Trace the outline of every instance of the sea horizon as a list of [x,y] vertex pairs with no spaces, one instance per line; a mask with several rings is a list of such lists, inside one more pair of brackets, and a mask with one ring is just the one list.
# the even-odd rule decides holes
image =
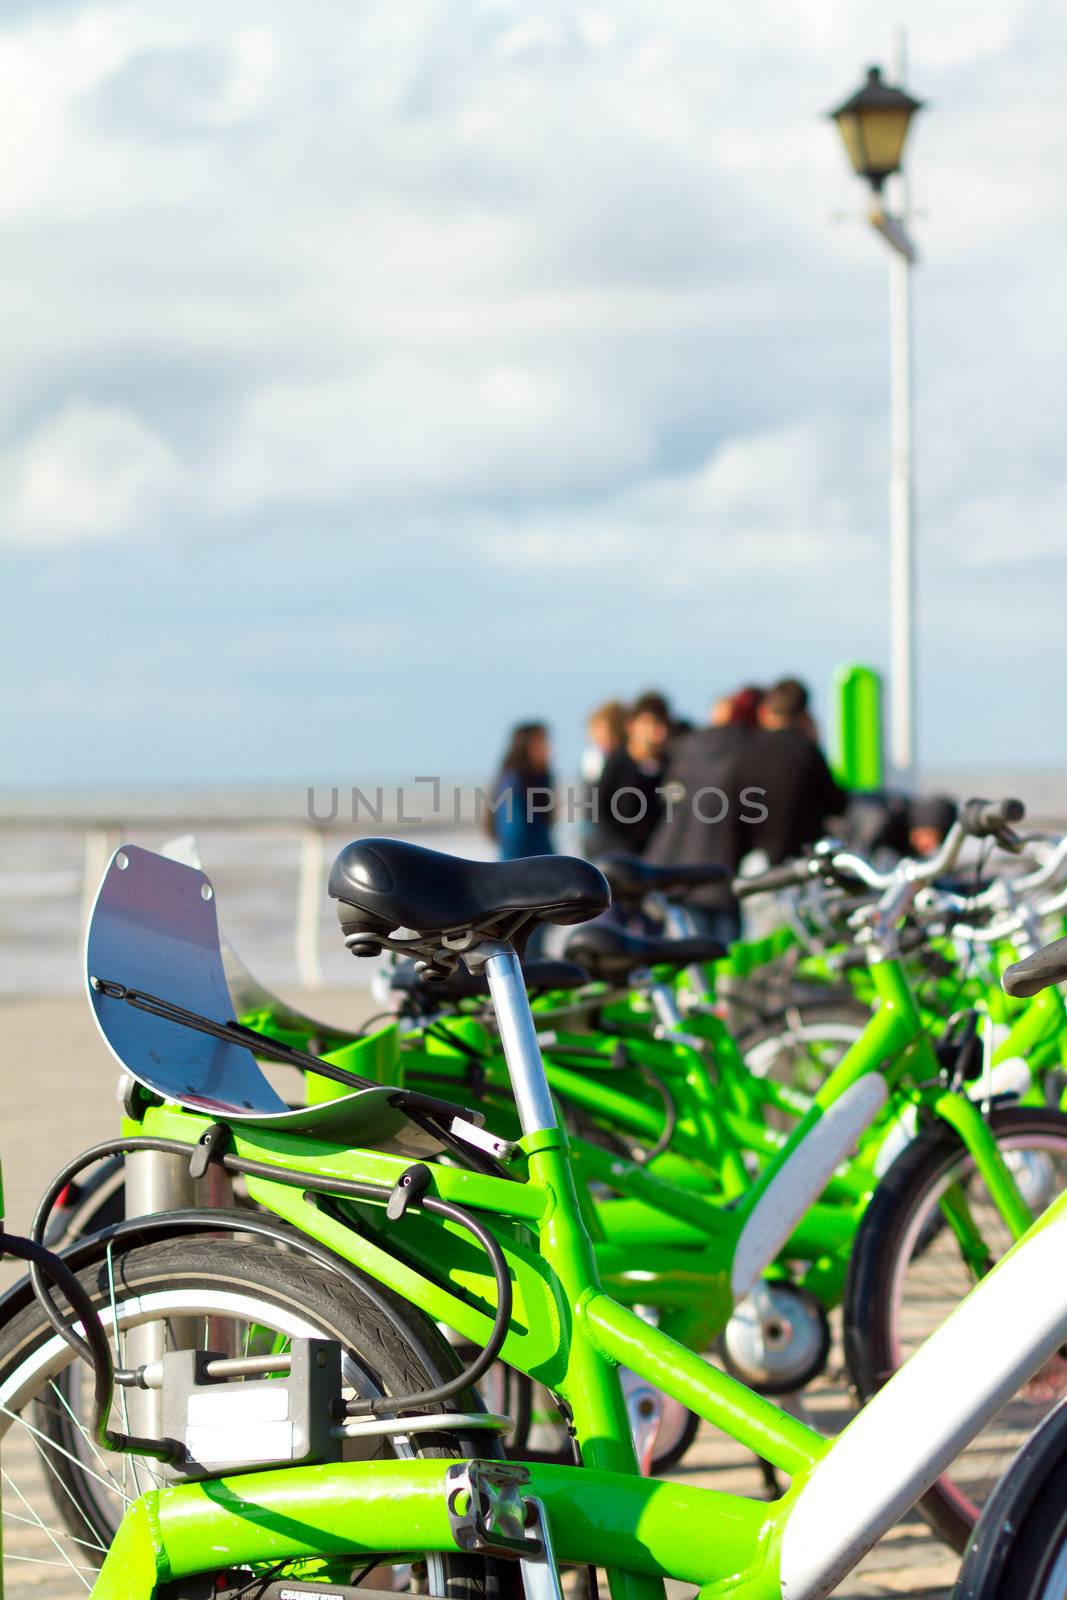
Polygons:
[[[221,919],[232,942],[258,977],[270,987],[291,987],[307,980],[298,958],[296,934],[298,894],[309,837],[321,836],[321,861],[326,864],[347,838],[379,832],[426,841],[435,848],[481,859],[493,854],[491,840],[475,809],[479,783],[439,779],[436,797],[430,778],[357,784],[127,785],[0,789],[0,996],[73,992],[83,983],[81,944],[86,911],[111,851],[125,841],[158,850],[175,837],[195,833],[204,865],[216,886]],[[931,771],[920,786],[923,793],[1021,797],[1034,824],[1067,826],[1067,768]],[[355,963],[341,945],[332,908],[323,888],[318,925],[319,972],[326,985],[369,982],[371,963]],[[556,841],[562,851],[580,850],[580,827],[563,819]],[[352,789],[360,790],[360,804],[352,806]]]

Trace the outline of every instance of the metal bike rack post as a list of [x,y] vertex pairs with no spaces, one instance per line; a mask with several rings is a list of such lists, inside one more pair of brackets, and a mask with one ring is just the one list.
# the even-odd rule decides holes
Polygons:
[[87,925],[100,879],[121,837],[121,830],[117,823],[103,822],[86,826],[83,838],[82,902],[80,924],[83,929]]
[[[151,1151],[136,1151],[127,1154],[125,1161],[125,1186],[126,1214],[128,1218],[190,1208],[196,1204],[196,1184],[191,1175],[188,1158]],[[133,1388],[125,1394],[129,1431],[147,1437],[162,1437],[162,1394],[158,1391]],[[123,1365],[135,1367],[161,1360],[164,1353],[164,1327],[157,1322],[131,1328],[125,1336],[122,1358]],[[135,1478],[142,1491],[153,1487],[161,1469],[155,1463],[151,1473],[132,1457]],[[178,1347],[193,1341],[192,1326],[172,1318],[173,1336]]]
[[320,923],[324,894],[324,874],[325,860],[323,834],[321,828],[309,826],[302,829],[300,866],[295,937],[296,964],[301,984],[309,988],[319,988],[324,983],[320,955]]

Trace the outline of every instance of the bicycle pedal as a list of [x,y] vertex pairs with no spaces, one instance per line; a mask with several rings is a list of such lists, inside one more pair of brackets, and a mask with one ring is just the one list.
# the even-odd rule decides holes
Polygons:
[[[149,1376],[150,1386],[162,1388],[164,1434],[182,1443],[186,1454],[172,1468],[179,1476],[193,1479],[278,1466],[318,1464],[340,1460],[343,1444],[333,1426],[333,1409],[341,1394],[341,1346],[337,1340],[294,1339],[284,1356],[230,1358],[205,1350],[181,1350],[165,1354]],[[270,1375],[260,1376],[272,1360],[275,1364]]]

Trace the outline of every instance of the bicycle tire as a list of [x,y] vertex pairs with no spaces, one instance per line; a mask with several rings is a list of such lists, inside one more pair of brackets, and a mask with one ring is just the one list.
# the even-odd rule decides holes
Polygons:
[[[110,1264],[105,1257],[81,1270],[79,1278],[102,1311],[114,1307],[118,1322],[137,1320],[130,1308],[149,1306],[154,1317],[211,1317],[213,1330],[239,1306],[255,1326],[291,1336],[306,1331],[341,1340],[350,1381],[366,1392],[413,1392],[452,1376],[459,1363],[436,1327],[420,1312],[377,1284],[364,1296],[322,1267],[268,1246],[199,1238],[114,1252]],[[81,1539],[79,1559],[87,1566],[101,1560],[122,1510],[117,1480],[97,1470],[96,1479],[109,1493],[110,1518],[99,1487],[89,1493],[88,1457],[70,1449],[78,1418],[68,1413],[69,1399],[54,1405],[39,1396],[23,1398],[22,1407],[32,1407],[38,1455],[46,1460],[48,1488],[54,1480],[63,1491],[52,1495],[55,1512],[73,1540]],[[55,1357],[47,1353],[58,1342],[35,1301],[0,1328],[0,1395],[19,1395]],[[457,1600],[493,1600],[513,1577],[499,1573],[499,1564],[448,1553],[426,1558],[431,1592]],[[398,1441],[397,1454],[450,1457],[500,1453],[493,1434],[474,1429],[465,1437],[452,1433],[411,1435]],[[388,1440],[373,1440],[372,1454],[389,1452]],[[78,1362],[65,1348],[64,1372]],[[89,1548],[88,1529],[93,1531],[97,1547]]]
[[1067,1404],[1062,1404],[1048,1416],[1022,1448],[984,1508],[966,1552],[954,1592],[954,1600],[1062,1600],[1067,1591],[1067,1496],[1063,1490],[1067,1471]]
[[[810,1092],[821,1085],[835,1061],[860,1035],[870,1020],[870,1010],[857,1001],[836,1000],[791,1006],[773,1019],[764,1021],[742,1033],[738,1040],[738,1048],[747,1067],[757,1076],[770,1076],[776,1081]],[[842,1046],[834,1061],[815,1075],[799,1072],[794,1058],[798,1047],[814,1046],[821,1042],[828,1046]]]
[[[961,1263],[957,1247],[953,1256],[954,1236],[946,1225],[933,1234],[929,1222],[940,1215],[936,1199],[957,1172],[970,1185],[979,1181],[962,1140],[946,1123],[940,1121],[922,1131],[898,1156],[881,1180],[860,1223],[850,1259],[843,1303],[844,1348],[849,1378],[861,1404],[880,1389],[916,1345],[924,1313],[923,1284],[928,1281],[937,1297],[936,1320],[943,1321],[949,1310],[941,1302],[952,1293],[950,1273]],[[979,1458],[980,1440],[994,1437],[992,1422],[974,1443],[975,1457],[965,1452],[920,1500],[919,1509],[938,1534],[958,1552],[966,1547],[989,1489],[979,1499],[980,1487],[964,1488],[965,1476]],[[1060,1112],[1010,1105],[992,1109],[989,1120],[1002,1151],[1039,1151],[1060,1161],[1062,1171],[1067,1172],[1067,1118]],[[1022,1400],[1015,1398],[1020,1427],[1029,1435],[1041,1419],[1036,1414],[1028,1426]],[[987,1226],[997,1227],[1002,1247],[1010,1242],[999,1216]],[[906,1305],[906,1272],[913,1263],[916,1269]],[[961,1298],[971,1284],[960,1271]],[[1009,1410],[1000,1413],[1001,1426]],[[1067,1383],[1066,1361],[1062,1380]]]

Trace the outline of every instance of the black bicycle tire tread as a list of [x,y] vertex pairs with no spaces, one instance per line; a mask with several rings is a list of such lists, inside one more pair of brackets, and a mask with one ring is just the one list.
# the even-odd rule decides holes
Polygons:
[[1067,1467],[1067,1401],[1063,1401],[1025,1442],[988,1501],[966,1551],[954,1593],[954,1600],[1042,1600],[1042,1577],[1067,1541],[1067,1506],[1062,1488]]

